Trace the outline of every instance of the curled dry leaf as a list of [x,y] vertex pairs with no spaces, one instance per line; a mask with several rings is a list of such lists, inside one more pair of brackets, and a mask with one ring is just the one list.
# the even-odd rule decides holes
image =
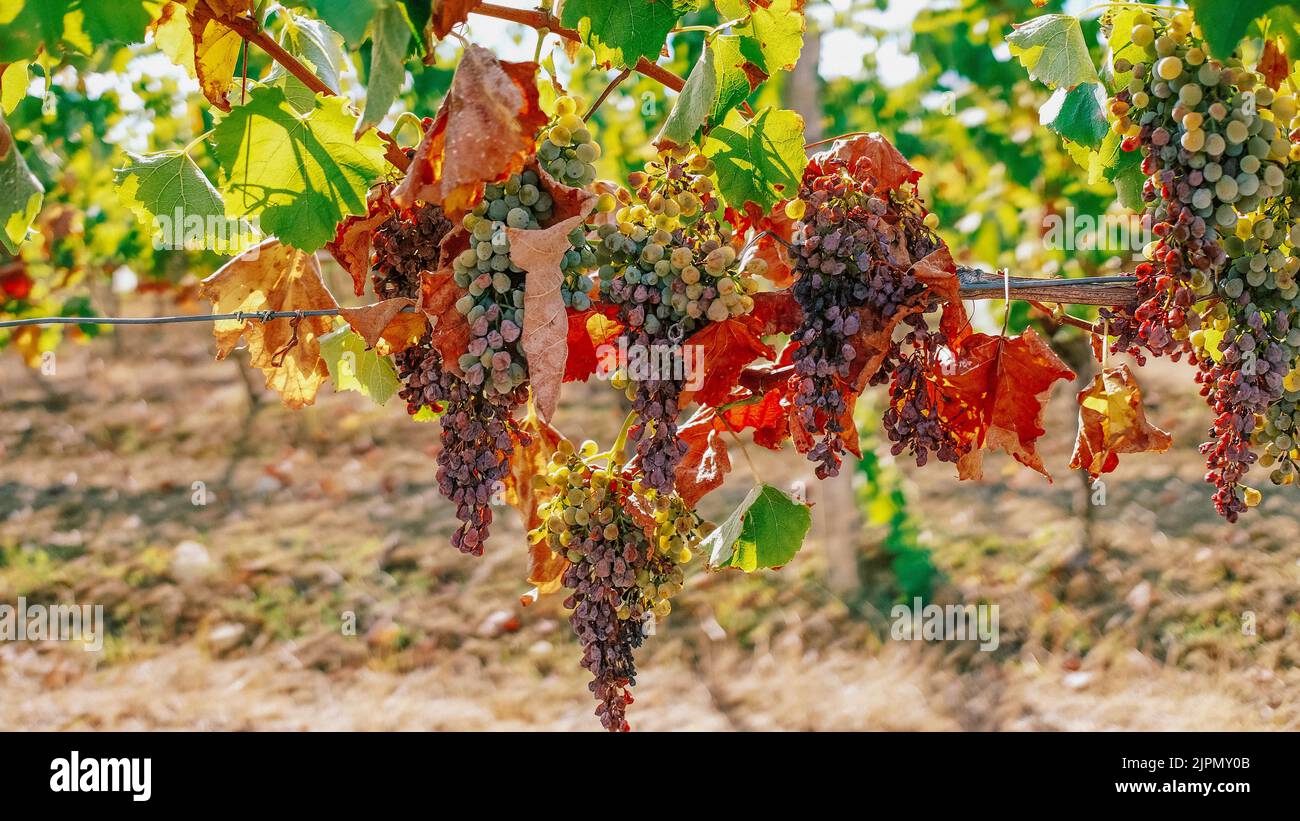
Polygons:
[[688,358],[688,362],[701,362],[702,380],[697,390],[683,389],[679,402],[683,407],[693,400],[705,406],[722,404],[730,396],[743,369],[759,358],[776,359],[776,353],[759,338],[763,328],[762,322],[750,316],[743,316],[710,323],[684,341],[683,347],[699,346],[703,356]]
[[549,119],[540,108],[536,83],[537,64],[498,61],[489,50],[473,44],[467,46],[442,106],[418,146],[405,178],[394,191],[393,198],[402,207],[410,207],[420,200],[441,205],[453,218],[471,207],[481,194],[482,186],[520,170],[533,148],[535,134]]
[[917,281],[924,284],[945,303],[960,302],[960,283],[957,276],[956,265],[946,244],[941,244],[939,248],[913,264],[910,271]]
[[341,308],[340,313],[354,331],[364,339],[368,347],[374,348],[381,357],[405,350],[421,338],[428,326],[429,319],[419,308],[415,300],[404,298],[393,298],[369,305],[352,308]]
[[[531,531],[542,523],[537,511],[545,496],[534,488],[533,476],[545,475],[549,461],[565,437],[550,424],[539,419],[531,404],[528,412],[520,424],[520,430],[528,436],[526,445],[517,433],[512,433],[516,443],[510,471],[505,480],[506,501],[520,511],[527,529]],[[561,577],[568,564],[567,558],[552,551],[545,541],[530,544],[528,583],[536,585],[538,595],[553,592],[561,587]]]
[[894,189],[905,183],[914,183],[921,178],[921,173],[911,166],[903,155],[882,134],[874,133],[855,136],[851,138],[838,140],[823,154],[843,160],[851,166],[858,160],[866,160],[859,173],[875,178],[877,193]]
[[680,438],[688,444],[688,450],[677,467],[675,477],[676,490],[687,506],[693,508],[704,495],[721,486],[732,467],[723,433],[724,427],[714,408],[702,407],[678,430]]
[[1279,89],[1282,83],[1290,73],[1290,61],[1280,38],[1270,38],[1265,43],[1257,68],[1260,74],[1264,76],[1267,85],[1275,91]]
[[1078,393],[1079,413],[1079,429],[1070,468],[1087,470],[1091,478],[1113,471],[1118,464],[1118,453],[1163,452],[1171,446],[1172,440],[1168,433],[1150,424],[1146,418],[1140,389],[1127,365],[1119,365],[1096,375],[1091,385]]
[[[214,312],[223,313],[338,309],[337,304],[321,281],[319,265],[315,257],[272,239],[263,242],[233,259],[201,283],[200,294],[212,302]],[[218,360],[224,359],[243,337],[247,341],[251,364],[265,372],[267,387],[278,392],[287,406],[297,408],[312,404],[320,386],[328,377],[328,369],[320,354],[319,338],[331,331],[332,317],[315,316],[294,320],[284,318],[263,322],[259,320],[221,320],[214,324]]]
[[1074,379],[1074,374],[1031,327],[1013,338],[974,333],[963,336],[955,347],[956,362],[952,373],[940,373],[941,400],[939,413],[948,428],[957,432],[969,449],[958,463],[958,474],[961,479],[981,478],[982,472],[982,451],[986,448],[1002,449],[1023,464],[1051,479],[1036,451],[1036,441],[1043,433],[1042,416],[1053,382],[1062,379]]
[[372,190],[368,198],[367,215],[348,215],[337,226],[335,239],[325,246],[335,259],[352,277],[356,296],[362,296],[370,274],[373,232],[393,215],[394,211],[387,186],[379,186]]
[[522,348],[528,362],[529,379],[534,393],[538,414],[545,422],[551,419],[558,404],[561,385],[566,370],[569,322],[561,291],[564,276],[560,264],[566,252],[572,247],[567,236],[584,221],[585,214],[578,214],[547,228],[534,230],[507,228],[511,260],[526,272],[524,318],[522,333]]
[[727,207],[725,217],[736,228],[733,241],[739,251],[749,245],[749,255],[765,262],[768,268],[763,276],[778,288],[788,288],[793,282],[794,264],[788,248],[792,242],[795,221],[786,215],[785,210],[788,201],[778,202],[769,212],[763,213],[753,202],[746,202],[743,212]]
[[441,354],[444,368],[460,376],[464,375],[459,364],[459,357],[467,352],[470,336],[470,327],[465,317],[456,309],[455,302],[467,292],[455,284],[452,269],[441,269],[437,272],[423,275],[422,282],[421,308],[429,320],[431,345]]
[[204,96],[221,111],[230,111],[228,94],[243,44],[241,36],[222,21],[252,12],[252,0],[192,0],[187,4],[193,48],[194,69]]

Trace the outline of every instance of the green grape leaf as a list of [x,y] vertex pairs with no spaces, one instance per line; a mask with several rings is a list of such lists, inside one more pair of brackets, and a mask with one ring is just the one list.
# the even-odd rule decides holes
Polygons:
[[296,57],[304,58],[324,84],[336,93],[340,92],[340,74],[345,58],[342,51],[340,35],[323,22],[303,15],[292,14],[287,17],[281,36],[281,44]]
[[4,118],[0,115],[0,243],[9,254],[16,255],[43,203],[44,187],[31,171],[13,139],[12,133]]
[[806,20],[802,10],[805,0],[715,0],[718,12],[724,20],[745,19],[733,28],[735,33],[753,38],[758,44],[765,61],[767,71],[793,70],[801,54],[806,27]]
[[27,90],[29,86],[29,62],[24,60],[2,65],[0,65],[0,114],[7,115],[11,114],[27,94]]
[[1246,35],[1251,23],[1256,19],[1267,14],[1273,7],[1289,8],[1293,3],[1274,0],[1187,0],[1203,32],[1211,55],[1221,60],[1229,58]]
[[1073,16],[1061,14],[1048,14],[1014,26],[1014,30],[1005,37],[1012,54],[1017,57],[1032,78],[1052,88],[1061,87],[1070,89],[1082,83],[1095,82],[1099,79],[1085,40],[1079,20]]
[[592,47],[599,63],[631,68],[643,57],[653,62],[658,58],[670,32],[682,15],[698,7],[698,0],[573,0],[566,0],[561,11],[561,25],[578,30],[583,42]]
[[1123,151],[1122,146],[1122,138],[1113,131],[1108,131],[1101,144],[1092,155],[1089,167],[1089,184],[1096,184],[1102,181],[1112,181],[1132,168],[1140,167],[1142,154],[1138,151]]
[[116,0],[109,2],[102,0],[83,0],[79,5],[83,17],[82,27],[94,46],[102,42],[113,41],[130,44],[144,42],[146,29],[154,17],[145,7],[143,0]]
[[313,0],[313,5],[318,15],[328,26],[341,35],[349,46],[358,47],[365,39],[367,27],[380,8],[380,0]]
[[687,144],[695,139],[701,128],[712,123],[722,122],[730,111],[742,102],[767,76],[756,42],[752,38],[731,35],[716,37],[702,52],[674,106],[655,141],[657,147],[664,149]]
[[1066,139],[1093,148],[1099,147],[1109,130],[1109,125],[1103,109],[1106,97],[1103,87],[1098,83],[1086,83],[1069,90],[1058,88],[1040,109],[1040,122]]
[[405,76],[405,59],[411,34],[405,14],[399,5],[394,4],[383,8],[375,18],[373,26],[370,71],[365,106],[359,128],[363,130],[380,122],[385,116],[401,89]]
[[0,63],[34,59],[43,46],[48,53],[58,53],[64,30],[64,15],[71,4],[52,0],[0,0]]
[[1146,179],[1139,166],[1127,165],[1115,176],[1114,183],[1116,189],[1118,202],[1125,208],[1138,212],[1143,211],[1145,205],[1142,196],[1142,192]]
[[794,499],[779,489],[770,485],[760,485],[750,492],[735,511],[701,542],[701,550],[708,552],[710,568],[737,568],[749,573],[761,568],[773,568],[785,565],[797,554],[810,527],[811,515],[809,504]]
[[704,153],[715,163],[718,188],[726,203],[741,212],[750,201],[765,212],[778,202],[791,198],[798,189],[807,160],[803,141],[804,125],[802,117],[795,112],[768,107],[759,111],[752,120],[747,121],[734,110],[723,124],[712,129],[703,147]]
[[382,357],[373,349],[368,349],[364,339],[346,324],[319,338],[321,356],[328,369],[336,391],[353,391],[361,393],[380,405],[386,404],[399,389],[400,384],[395,367],[389,357]]
[[179,212],[184,216],[195,215],[201,217],[225,217],[225,207],[220,194],[189,155],[181,151],[169,151],[154,154],[142,155],[127,152],[128,163],[115,171],[119,197],[142,221],[148,222],[161,215],[169,218]]
[[367,214],[366,195],[372,183],[386,172],[383,143],[372,130],[354,138],[354,118],[347,112],[345,98],[316,95],[313,111],[300,116],[291,106],[279,87],[259,87],[250,92],[247,104],[235,107],[214,129],[215,156],[223,171],[223,188],[228,215],[239,217],[260,216],[262,231],[304,251],[313,252],[334,238],[336,225],[346,216]]

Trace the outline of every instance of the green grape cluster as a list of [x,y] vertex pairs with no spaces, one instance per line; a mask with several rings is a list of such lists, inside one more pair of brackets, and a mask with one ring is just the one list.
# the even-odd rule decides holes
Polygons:
[[553,201],[551,195],[544,190],[536,173],[527,169],[502,183],[486,185],[483,199],[463,218],[462,225],[469,234],[469,248],[453,259],[454,281],[467,292],[456,303],[457,310],[466,317],[471,329],[470,342],[459,363],[470,385],[489,388],[502,395],[511,393],[527,379],[527,372],[522,352],[518,344],[523,328],[525,272],[510,258],[510,243],[507,228],[536,229],[551,216]]
[[567,236],[572,247],[567,251],[561,261],[561,270],[564,276],[561,285],[561,293],[565,307],[580,311],[587,311],[592,305],[591,296],[595,287],[595,281],[590,275],[599,263],[595,249],[590,245],[585,228],[580,225]]
[[556,102],[554,118],[544,130],[537,151],[538,159],[542,167],[557,180],[572,187],[582,187],[592,184],[596,179],[596,169],[594,163],[601,157],[601,150],[581,116],[577,113],[579,105],[577,100],[568,96],[561,96]]

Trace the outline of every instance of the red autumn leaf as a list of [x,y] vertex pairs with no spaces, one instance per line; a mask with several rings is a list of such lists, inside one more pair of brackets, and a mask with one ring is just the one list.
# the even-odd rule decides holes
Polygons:
[[[748,242],[753,257],[763,260],[768,267],[763,276],[780,288],[788,288],[793,282],[793,261],[788,248],[793,241],[794,221],[785,214],[786,202],[777,203],[768,213],[761,212],[758,206],[751,202],[747,202],[744,210],[739,212],[728,206],[724,216],[735,228],[734,241],[739,252]],[[752,229],[754,239],[745,240]]]
[[361,297],[370,274],[373,232],[393,215],[394,211],[386,186],[373,189],[368,199],[368,212],[365,216],[347,215],[337,227],[335,239],[325,246],[335,259],[352,277],[356,296]]
[[1141,392],[1127,365],[1119,365],[1096,375],[1090,386],[1078,392],[1079,426],[1075,448],[1070,465],[1072,469],[1085,468],[1092,478],[1114,470],[1120,453],[1163,452],[1171,446],[1172,440],[1168,433],[1150,424],[1146,419]]
[[616,306],[599,306],[580,312],[568,309],[568,354],[563,382],[579,381],[584,382],[597,370],[601,363],[599,348],[612,343],[622,331],[622,325],[612,318],[618,313]]
[[455,26],[466,21],[470,13],[481,4],[483,0],[433,0],[429,24],[438,39],[445,38]]
[[768,336],[778,334],[792,334],[802,322],[802,309],[790,290],[753,293],[754,307],[749,315],[761,322],[760,336]]
[[895,328],[907,316],[925,311],[924,304],[902,308],[891,317],[882,317],[873,311],[859,310],[860,331],[849,340],[855,351],[855,357],[850,367],[846,388],[855,396],[865,389],[879,369],[890,349]]
[[428,317],[421,311],[410,311],[406,309],[419,307],[413,299],[395,298],[364,306],[340,309],[340,314],[353,330],[364,339],[368,347],[376,349],[381,356],[397,353],[409,347],[421,338],[428,326]]
[[430,338],[432,346],[442,355],[444,367],[458,375],[464,375],[459,363],[459,357],[467,352],[470,336],[470,327],[465,317],[455,307],[456,301],[467,292],[455,284],[452,271],[447,268],[431,274],[425,274],[422,280],[421,309],[428,316],[431,326]]
[[1290,73],[1290,62],[1280,38],[1273,38],[1266,41],[1257,68],[1258,72],[1264,77],[1268,86],[1275,91],[1279,89],[1281,84]]
[[780,450],[790,435],[789,418],[790,406],[788,392],[781,388],[773,388],[752,401],[722,410],[722,416],[728,426],[737,432],[752,428],[754,443],[771,450]]
[[861,162],[855,169],[855,178],[874,177],[876,184],[875,189],[877,193],[894,189],[905,183],[914,183],[920,179],[921,173],[911,166],[906,159],[885,137],[878,133],[871,133],[837,141],[818,157],[831,157],[845,161],[852,168],[856,163]]
[[710,323],[685,341],[684,346],[701,346],[703,379],[697,391],[683,390],[679,401],[683,407],[692,400],[704,405],[717,405],[723,403],[731,393],[742,370],[759,357],[775,359],[776,353],[760,339],[761,323],[748,316]]
[[679,436],[688,446],[688,450],[676,469],[675,480],[677,492],[687,505],[693,508],[704,495],[722,485],[731,468],[731,463],[722,431],[722,426],[715,410],[711,408],[701,408],[695,415],[678,429]]
[[489,50],[468,44],[440,110],[417,148],[405,178],[393,192],[393,198],[401,207],[411,207],[418,200],[440,204],[453,217],[470,208],[481,194],[483,185],[521,170],[527,157],[533,152],[535,134],[549,119],[540,107],[535,79],[538,64],[498,61]]
[[971,449],[957,463],[961,479],[980,478],[983,448],[1002,449],[1022,463],[1051,479],[1035,449],[1036,440],[1043,434],[1042,415],[1052,384],[1059,379],[1074,379],[1074,374],[1030,327],[1014,339],[977,333],[966,336],[955,350],[957,360],[952,373],[941,373],[941,396],[940,415],[949,429],[957,432]]

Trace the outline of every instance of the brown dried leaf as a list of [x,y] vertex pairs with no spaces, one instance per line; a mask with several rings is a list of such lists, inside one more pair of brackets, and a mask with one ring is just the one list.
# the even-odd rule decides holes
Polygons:
[[351,308],[341,308],[340,313],[352,329],[364,339],[368,347],[375,349],[380,356],[385,356],[405,350],[420,339],[427,330],[429,319],[421,310],[410,311],[406,308],[419,308],[415,300],[404,298],[393,298],[369,305]]
[[1127,365],[1119,365],[1096,375],[1090,386],[1079,392],[1079,426],[1075,448],[1070,465],[1072,469],[1086,469],[1093,479],[1116,468],[1119,453],[1162,452],[1171,447],[1172,439],[1168,433],[1150,424],[1146,419],[1141,392]]
[[467,292],[455,284],[452,269],[442,269],[431,274],[425,274],[422,281],[421,308],[428,317],[431,327],[430,337],[432,346],[441,354],[445,368],[460,376],[464,375],[458,360],[467,350],[471,333],[467,320],[455,307],[456,301]]
[[560,266],[562,258],[571,247],[568,236],[585,218],[585,214],[578,214],[547,228],[534,230],[507,228],[511,260],[526,272],[524,319],[522,334],[522,348],[528,362],[529,377],[540,417],[547,422],[551,419],[557,407],[568,355],[568,319],[561,291],[564,276]]
[[471,207],[480,195],[483,185],[520,170],[533,149],[535,134],[549,119],[540,108],[536,83],[537,64],[498,61],[490,51],[472,44],[467,47],[437,117],[418,146],[405,178],[394,191],[393,198],[401,207],[410,207],[418,200],[440,204],[453,218]]
[[373,232],[394,214],[387,187],[377,187],[370,193],[367,216],[349,215],[337,226],[335,239],[325,246],[335,259],[352,277],[356,296],[362,296],[370,273]]
[[482,0],[433,0],[429,24],[435,36],[439,39],[446,38],[454,26],[466,22],[471,11],[481,4]]
[[[222,313],[337,309],[337,304],[322,282],[316,257],[271,239],[263,242],[233,259],[201,283],[200,290],[203,297],[212,301],[214,312]],[[296,336],[292,319],[286,318],[262,322],[258,320],[221,320],[214,324],[218,360],[224,359],[243,337],[247,342],[251,364],[265,372],[267,387],[277,391],[286,405],[296,408],[312,404],[320,386],[329,376],[328,369],[320,354],[318,338],[331,330],[332,320],[330,316],[303,317],[297,324]]]
[[1280,38],[1271,38],[1266,41],[1257,68],[1258,72],[1264,77],[1268,86],[1275,91],[1279,89],[1281,84],[1290,73],[1290,61]]
[[678,493],[688,507],[694,508],[703,496],[722,485],[732,466],[723,433],[725,426],[713,408],[701,407],[679,430],[679,437],[690,447],[675,471],[675,484]]

